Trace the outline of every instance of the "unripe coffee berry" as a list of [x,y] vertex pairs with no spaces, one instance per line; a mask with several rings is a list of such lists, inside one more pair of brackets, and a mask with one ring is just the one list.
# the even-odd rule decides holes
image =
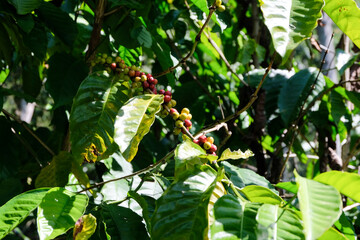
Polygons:
[[184,113],[189,114],[190,112],[191,111],[187,108],[183,108],[181,111],[181,113]]
[[179,128],[181,128],[185,125],[183,125],[183,121],[179,120],[178,119],[175,123],[175,126]]
[[181,132],[181,128],[174,128],[173,132],[175,136],[176,135],[179,135]]
[[175,107],[177,103],[176,100],[172,99],[170,102],[172,107]]
[[135,75],[135,71],[131,69],[131,71],[130,69],[128,74],[130,77],[134,77]]
[[185,113],[181,113],[179,118],[181,118],[179,119],[183,121],[187,119],[187,114]]
[[203,144],[203,148],[206,150],[209,150],[211,148],[212,144],[210,142],[206,142]]
[[139,77],[135,77],[134,80],[136,82],[140,82],[141,80],[141,78]]
[[141,81],[143,82],[147,80],[147,79],[146,75],[141,75]]

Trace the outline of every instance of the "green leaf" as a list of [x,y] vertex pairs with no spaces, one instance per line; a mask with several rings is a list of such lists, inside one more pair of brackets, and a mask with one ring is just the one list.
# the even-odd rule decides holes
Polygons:
[[69,229],[73,227],[75,223],[83,214],[85,210],[88,203],[88,198],[85,194],[78,195],[80,194],[73,193],[63,188],[54,188],[47,192],[38,208],[37,221],[38,235],[39,233],[40,240],[52,239],[64,233]]
[[334,228],[333,227],[329,229],[322,235],[322,236],[317,239],[320,240],[330,240],[328,239],[335,240],[348,240],[348,238],[346,238],[343,234],[339,232]]
[[206,236],[208,223],[208,209],[209,201],[215,187],[217,181],[216,172],[210,167],[206,165],[198,166],[187,175],[183,175],[182,178],[172,183],[164,193],[162,197],[158,199],[155,211],[152,218],[152,234],[151,238],[155,240],[159,239],[163,240],[170,239],[198,239]]
[[344,116],[347,112],[346,107],[344,101],[342,97],[338,92],[334,91],[333,90],[330,94],[331,111],[331,115],[336,125],[338,124],[342,116]]
[[234,196],[230,195],[225,195],[218,199],[214,206],[214,215],[215,221],[210,230],[212,240],[218,240],[222,239],[231,240],[241,239],[256,240],[257,236],[256,232],[257,226],[256,217],[257,211],[261,204],[254,203],[242,202]]
[[43,2],[40,6],[37,13],[39,17],[46,26],[62,41],[68,46],[72,46],[76,39],[78,34],[78,30],[75,21],[73,21],[67,13],[58,8],[53,4],[49,2]]
[[300,109],[308,94],[310,90],[311,92],[310,96],[307,100],[307,102],[310,102],[314,96],[318,94],[320,90],[322,90],[325,84],[324,78],[321,74],[317,80],[315,89],[311,90],[311,87],[315,80],[319,70],[311,67],[300,71],[294,75],[287,81],[284,84],[280,92],[278,99],[278,107],[280,111],[281,117],[287,127],[298,115],[300,110]]
[[118,53],[119,55],[124,61],[127,66],[137,65],[140,61],[139,57],[142,55],[142,51],[141,47],[140,47],[133,49],[129,49],[125,47],[120,45],[118,49]]
[[145,26],[142,25],[138,27],[132,29],[131,34],[131,36],[137,40],[141,46],[143,46],[147,48],[150,48],[152,45],[152,37],[151,35],[147,30]]
[[197,144],[193,143],[191,140],[187,139],[182,143],[178,145],[175,151],[175,178],[177,179],[181,174],[188,170],[192,170],[196,164],[200,165],[205,163],[209,160],[211,161],[216,160],[217,157],[212,155],[207,155],[205,150]]
[[240,149],[236,151],[233,151],[233,152],[228,148],[222,152],[221,157],[216,161],[219,161],[231,159],[235,160],[240,159],[246,159],[254,155],[251,150],[247,150],[244,152],[243,153]]
[[30,13],[35,9],[39,7],[42,1],[43,0],[8,0],[16,9],[18,14],[20,15],[24,15],[28,13]]
[[360,17],[360,10],[358,6],[356,1],[352,0],[344,0],[340,2],[336,0],[325,0],[325,5],[323,9],[340,29],[354,42],[354,44],[360,47],[360,27],[359,23]]
[[284,202],[282,198],[269,189],[262,186],[253,185],[249,185],[244,187],[241,191],[246,197],[246,198],[252,202],[275,204],[279,205]]
[[142,218],[130,209],[115,205],[116,204],[101,204],[101,214],[104,220],[105,230],[109,238],[107,239],[127,239],[131,240],[131,239],[135,240],[140,239],[149,239],[146,231],[145,226],[142,222]]
[[139,143],[142,139],[149,131],[151,126],[154,122],[155,118],[155,114],[160,111],[160,108],[163,101],[163,96],[161,95],[145,94],[147,95],[142,95],[131,98],[125,105],[121,107],[116,117],[115,124],[115,131],[114,140],[118,145],[123,156],[127,161],[131,161],[135,156],[137,152]]
[[47,187],[42,189],[36,189],[28,191],[16,196],[0,207],[0,239],[1,239],[14,229],[17,226],[34,210],[36,209],[49,189]]
[[65,105],[71,105],[74,97],[75,96],[81,82],[85,79],[88,74],[88,69],[85,63],[82,59],[77,59],[70,54],[62,53],[56,53],[48,60],[49,68],[47,74],[47,80],[45,83],[45,87],[46,89],[54,100],[54,104],[53,109]]
[[276,205],[267,204],[263,204],[258,210],[256,218],[257,222],[267,229],[268,235],[268,239],[277,239],[282,240],[293,239],[291,240],[300,239],[305,239],[303,232],[303,228],[301,224],[301,220],[291,209],[281,208],[280,206]]
[[68,182],[68,177],[71,171],[72,163],[74,160],[72,156],[69,152],[61,151],[58,155],[54,156],[50,164],[41,169],[40,173],[37,177],[35,181],[35,184],[36,188],[45,187],[64,187]]
[[129,191],[128,194],[128,196],[135,200],[140,206],[142,210],[142,216],[146,224],[146,228],[150,233],[151,236],[151,221],[149,211],[149,206],[145,199],[140,195],[137,193],[133,191]]
[[325,184],[330,185],[337,189],[340,193],[352,199],[357,202],[360,202],[360,192],[358,189],[360,185],[360,175],[354,173],[335,171],[329,171],[331,172],[326,172],[319,175],[314,178],[314,180]]
[[320,183],[316,181],[304,178],[300,176],[295,172],[296,181],[299,188],[298,192],[298,196],[300,205],[300,210],[302,214],[304,228],[306,239],[317,239],[333,225],[337,221],[340,216],[342,212],[342,204],[341,197],[339,193],[334,187]]
[[270,182],[263,177],[248,169],[240,168],[230,164],[230,163],[226,162],[222,162],[222,164],[225,168],[226,173],[230,175],[230,179],[237,187],[242,188],[249,185],[257,185],[262,186],[266,188],[268,188],[272,191],[277,194],[277,192],[274,187],[270,184]]
[[345,235],[348,240],[356,240],[356,236],[353,224],[349,221],[348,217],[346,216],[344,212],[343,212],[340,217],[338,221],[334,223],[334,227],[340,231],[338,232],[340,232]]
[[114,124],[116,115],[122,106],[128,99],[128,87],[121,83],[116,76],[108,76],[99,72],[95,72],[87,77],[81,84],[73,102],[70,117],[70,126],[72,149],[73,154],[76,159],[80,159],[80,163],[83,159],[94,162],[106,158],[113,153],[116,147],[113,140],[114,130]]
[[322,17],[321,10],[324,4],[323,0],[260,0],[260,6],[265,20],[265,24],[270,31],[275,49],[283,59],[281,63],[285,63],[293,50],[304,40],[310,37],[314,28],[317,26],[317,21]]
[[22,86],[25,94],[27,94],[35,98],[37,97],[40,92],[41,86],[42,88],[42,83],[40,78],[39,67],[40,63],[35,57],[29,56],[22,63],[23,70],[22,73]]
[[292,193],[296,194],[298,190],[298,185],[297,187],[296,182],[281,182],[277,184],[276,183],[276,187],[281,188],[291,193]]
[[96,218],[91,214],[86,214],[88,215],[83,215],[76,223],[74,228],[73,237],[74,240],[86,240],[90,238],[92,236],[96,229],[97,224],[96,222]]

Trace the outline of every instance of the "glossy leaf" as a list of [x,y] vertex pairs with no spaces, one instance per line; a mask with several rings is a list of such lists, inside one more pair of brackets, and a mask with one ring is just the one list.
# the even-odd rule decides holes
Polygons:
[[263,177],[248,169],[242,168],[237,167],[227,162],[222,162],[223,167],[224,166],[226,173],[230,175],[230,179],[237,187],[242,188],[249,185],[257,185],[262,186],[269,189],[277,194],[277,192],[274,187],[270,184],[270,182]]
[[[318,69],[314,68],[309,68],[300,71],[291,77],[284,85],[280,92],[278,100],[278,107],[280,111],[281,117],[287,127],[297,116],[303,103],[307,98],[307,102],[310,102],[312,100],[312,96],[317,96],[318,92],[322,90],[325,85],[324,79],[321,74],[317,80],[315,79],[318,73]],[[311,97],[308,98],[307,97],[309,93],[311,86],[316,81],[316,86],[315,90],[311,91]]]
[[142,218],[130,209],[115,205],[116,204],[103,204],[101,210],[101,214],[103,218],[105,226],[105,230],[109,239],[127,239],[131,240],[131,239],[135,240],[140,239],[149,239],[146,231],[145,226],[142,222]]
[[298,190],[298,185],[297,187],[296,182],[281,182],[277,184],[276,183],[276,187],[281,188],[291,193],[292,193],[296,194]]
[[334,187],[341,193],[357,202],[360,202],[360,193],[359,189],[360,183],[360,175],[353,173],[337,171],[329,171],[331,172],[326,172],[319,175],[314,178],[314,180]]
[[58,155],[54,156],[51,162],[41,170],[35,181],[35,184],[36,188],[45,187],[64,187],[68,182],[68,177],[70,173],[72,165],[72,163],[74,160],[72,156],[69,152],[62,151]]
[[349,240],[357,240],[354,227],[343,211],[338,221],[334,223],[334,227],[339,230],[339,232],[345,236]]
[[301,220],[291,209],[281,208],[280,206],[276,205],[267,204],[263,204],[258,210],[256,218],[257,222],[267,229],[268,235],[268,239],[277,239],[281,240],[294,239],[292,240],[299,239],[305,239],[303,232],[303,228],[301,224]]
[[215,203],[214,208],[214,215],[215,221],[210,230],[212,240],[218,240],[222,239],[231,240],[241,239],[256,240],[257,236],[256,232],[257,226],[256,216],[258,208],[260,207],[260,204],[254,203],[242,202],[234,196],[230,195],[224,195]]
[[97,223],[96,224],[96,219],[92,214],[89,214],[82,216],[76,223],[74,228],[73,237],[74,240],[86,240],[90,238],[94,233],[96,229]]
[[244,187],[241,191],[246,197],[246,198],[252,202],[265,203],[274,204],[278,204],[278,205],[284,202],[282,198],[266,187],[253,185],[249,185]]
[[118,49],[119,55],[126,65],[129,66],[135,65],[139,63],[139,58],[142,53],[142,49],[140,47],[133,49],[129,49],[125,47],[120,45]]
[[205,150],[203,148],[196,144],[191,141],[192,140],[187,139],[182,143],[178,145],[175,151],[175,177],[178,178],[180,174],[188,170],[192,170],[194,168],[195,164],[199,164],[200,165],[205,163],[209,160],[207,159],[210,158],[210,160],[214,160],[218,157],[216,157],[212,155],[207,155]]
[[63,188],[54,188],[47,192],[39,206],[37,216],[37,227],[39,236],[41,240],[52,239],[64,233],[69,229],[73,227],[76,222],[83,214],[85,210],[88,203],[88,198],[85,194],[78,195],[80,194],[73,193]]
[[283,59],[283,63],[285,63],[291,53],[302,41],[311,36],[313,30],[317,25],[317,21],[322,17],[321,10],[324,4],[323,0],[280,0],[260,0],[260,6],[265,20],[265,24],[270,31],[275,49]]
[[336,229],[332,227],[333,228],[329,228],[322,236],[317,239],[320,240],[330,240],[328,239],[335,240],[348,240],[348,238],[341,233],[336,230]]
[[219,161],[231,159],[235,160],[240,159],[246,159],[254,155],[251,150],[247,150],[244,152],[243,153],[240,149],[236,151],[232,151],[228,148],[222,152],[221,157],[216,161]]
[[[157,202],[155,211],[152,217],[152,234],[151,238],[155,240],[159,239],[163,240],[170,239],[197,239],[201,238],[207,234],[208,218],[208,207],[209,201],[215,187],[217,180],[216,174],[211,167],[204,165],[202,166],[197,166],[193,171],[188,173],[188,175],[184,175],[178,180],[172,183]],[[181,199],[179,202],[179,196]]]
[[48,188],[43,188],[41,189],[36,189],[28,191],[16,196],[0,207],[0,240],[21,223],[31,212],[37,208],[48,191]]
[[321,236],[325,232],[337,221],[340,216],[342,212],[342,204],[341,197],[339,193],[334,187],[320,183],[316,181],[304,178],[300,176],[295,172],[296,180],[297,184],[299,188],[298,192],[298,196],[300,205],[300,210],[302,214],[304,228],[306,239],[315,239]]
[[93,162],[106,158],[115,151],[115,147],[113,138],[114,132],[114,123],[116,115],[121,107],[128,99],[128,89],[124,84],[120,83],[119,79],[115,76],[110,77],[100,72],[95,72],[87,77],[82,83],[74,99],[70,116],[70,126],[72,149],[75,158],[88,161]]
[[354,42],[354,44],[360,47],[360,25],[358,24],[360,19],[360,10],[358,6],[356,1],[352,0],[344,0],[340,2],[336,0],[325,0],[325,5],[323,9],[340,29]]
[[121,152],[123,156],[127,161],[131,161],[135,156],[137,152],[139,143],[145,135],[149,132],[150,128],[153,123],[155,119],[155,115],[160,109],[161,105],[163,101],[163,97],[164,96],[160,95],[147,94],[134,97],[131,99],[121,108],[117,114],[115,122],[115,131],[114,140],[118,145]]
[[24,15],[28,13],[30,13],[35,9],[39,7],[42,1],[40,0],[8,0],[16,9],[17,13],[20,15]]

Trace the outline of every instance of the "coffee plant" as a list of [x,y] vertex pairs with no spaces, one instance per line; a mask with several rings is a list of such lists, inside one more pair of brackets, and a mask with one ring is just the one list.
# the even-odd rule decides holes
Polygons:
[[356,239],[360,234],[360,130],[360,69],[358,61],[360,41],[360,10],[357,0],[313,0],[243,0],[166,0],[2,0],[0,4],[0,183],[0,239],[173,239]]

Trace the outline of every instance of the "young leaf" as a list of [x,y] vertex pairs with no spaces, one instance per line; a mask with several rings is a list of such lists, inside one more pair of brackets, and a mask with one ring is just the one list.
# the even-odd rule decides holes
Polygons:
[[262,186],[250,185],[244,187],[241,191],[246,197],[246,198],[252,202],[275,204],[279,205],[284,202],[282,198],[269,189]]
[[261,204],[255,203],[242,202],[235,197],[231,195],[225,195],[218,199],[214,206],[214,215],[215,221],[210,230],[212,240],[233,239],[243,239],[256,240],[257,238],[256,232],[257,226],[256,217],[257,211]]
[[257,222],[266,228],[268,233],[268,239],[279,239],[284,240],[291,239],[295,240],[296,239],[305,239],[303,232],[303,228],[301,224],[301,219],[290,209],[282,208],[277,205],[263,204],[258,210],[256,218]]
[[223,167],[224,166],[226,173],[230,175],[230,179],[237,187],[242,188],[243,188],[248,185],[257,185],[262,186],[269,189],[275,193],[278,194],[274,187],[270,184],[270,182],[263,177],[248,169],[240,168],[230,164],[230,163],[226,162],[222,162]]
[[186,175],[182,175],[180,179],[171,184],[168,189],[164,192],[163,196],[157,200],[156,209],[152,217],[152,235],[152,239],[163,239],[161,240],[171,239],[175,240],[180,239],[201,239],[207,234],[206,231],[208,224],[208,207],[209,201],[215,187],[217,180],[216,173],[211,167],[204,165],[200,166],[196,166],[194,170]]
[[358,6],[356,1],[350,0],[344,0],[340,2],[336,0],[326,0],[325,3],[324,10],[339,28],[354,42],[354,44],[360,47],[360,25],[358,24],[360,19],[360,10]]
[[155,119],[155,115],[160,109],[160,107],[163,101],[163,96],[161,95],[145,94],[147,95],[143,95],[137,96],[129,100],[119,111],[116,117],[115,124],[115,131],[114,140],[118,145],[123,156],[127,161],[131,161],[135,156],[137,152],[139,143],[145,135],[149,132],[150,128],[153,123]]
[[97,224],[96,222],[96,218],[91,214],[86,214],[88,215],[84,215],[76,222],[73,233],[73,239],[76,240],[86,240],[90,238],[92,236],[96,229]]
[[50,164],[41,169],[40,173],[37,177],[35,181],[35,184],[36,188],[45,187],[64,187],[68,182],[68,177],[71,170],[72,164],[74,160],[72,156],[69,152],[62,151],[58,155],[54,156]]
[[73,227],[76,221],[81,217],[85,210],[88,203],[88,198],[85,194],[78,195],[80,194],[73,193],[63,188],[54,188],[47,192],[39,206],[37,216],[37,223],[38,233],[41,240],[45,240],[52,239],[64,233],[69,229]]
[[113,140],[114,130],[114,123],[116,115],[122,106],[128,99],[128,89],[124,84],[120,83],[118,78],[115,76],[110,77],[101,72],[95,72],[87,77],[82,83],[74,99],[70,116],[70,126],[72,149],[73,154],[76,159],[80,159],[81,163],[85,158],[87,161],[94,162],[106,158],[115,151]]
[[101,210],[101,214],[104,220],[105,228],[107,234],[109,238],[107,239],[134,239],[132,240],[141,239],[149,239],[146,231],[145,226],[142,222],[142,218],[130,209],[115,205],[116,204],[103,204]]
[[28,191],[16,196],[0,207],[0,239],[1,239],[14,229],[17,226],[36,208],[37,208],[48,191],[48,188],[43,188],[41,189],[36,189]]
[[298,196],[300,205],[300,210],[302,214],[304,228],[306,239],[316,239],[329,229],[338,219],[342,212],[342,204],[341,197],[339,193],[334,187],[320,183],[316,181],[304,178],[300,176],[295,172],[296,181],[299,188],[298,192]]
[[281,182],[277,184],[276,183],[276,187],[281,188],[291,193],[292,193],[296,194],[298,190],[298,187],[295,182]]
[[240,159],[246,159],[254,155],[251,150],[247,150],[244,152],[243,153],[240,149],[236,151],[234,151],[232,152],[229,148],[222,152],[221,157],[216,161],[219,161],[231,159],[235,160]]
[[269,0],[260,0],[260,6],[264,16],[265,23],[271,34],[275,49],[283,58],[282,63],[285,63],[291,53],[302,41],[311,36],[313,30],[317,25],[317,20],[322,17],[321,10],[324,4],[323,0]]
[[360,183],[360,177],[358,174],[354,173],[343,172],[337,171],[329,171],[331,172],[326,172],[319,175],[314,178],[314,180],[334,187],[341,193],[357,202],[360,202],[360,191],[358,190]]

